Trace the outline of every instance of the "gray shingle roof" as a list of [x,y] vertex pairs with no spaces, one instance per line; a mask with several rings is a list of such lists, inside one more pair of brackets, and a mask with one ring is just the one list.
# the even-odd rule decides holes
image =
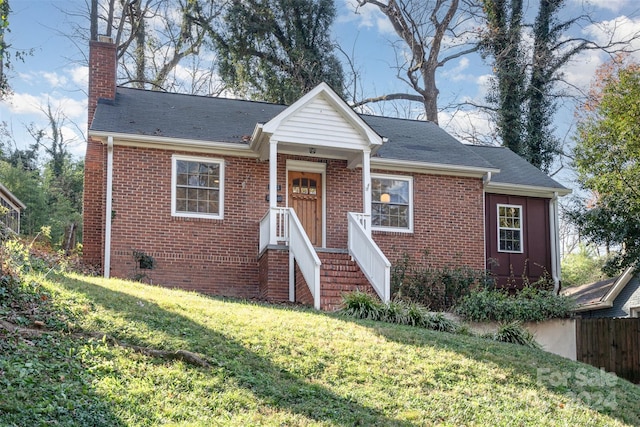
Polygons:
[[463,144],[432,122],[362,115],[365,122],[375,131],[389,140],[377,152],[377,157],[410,161],[483,168],[496,168],[493,164],[469,150],[468,146]]
[[567,189],[509,149],[504,147],[486,146],[475,146],[471,145],[467,147],[475,153],[485,159],[496,167],[500,169],[500,173],[494,174],[491,178],[493,182],[550,188]]
[[[115,101],[100,99],[90,128],[94,132],[105,132],[218,142],[246,144],[257,123],[266,123],[288,107],[269,103],[161,92],[118,87]],[[498,168],[502,172],[494,174],[493,181],[498,182],[554,188],[565,188],[509,150],[502,148],[464,145],[432,122],[363,115],[362,119],[375,131],[389,140],[375,153],[379,158],[489,169]]]
[[103,99],[99,100],[90,130],[138,135],[145,135],[208,141],[235,143],[246,143],[243,138],[252,134],[256,124],[266,122],[284,110],[285,106],[259,102],[161,92],[118,87],[114,103]]

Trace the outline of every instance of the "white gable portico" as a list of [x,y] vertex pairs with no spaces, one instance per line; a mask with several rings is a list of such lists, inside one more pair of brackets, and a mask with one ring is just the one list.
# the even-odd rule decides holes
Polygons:
[[[365,218],[370,216],[371,203],[370,172],[370,157],[385,141],[325,83],[321,83],[308,93],[268,122],[256,126],[250,145],[251,149],[259,153],[260,159],[269,161],[270,168],[269,181],[269,192],[270,208],[277,208],[277,154],[281,153],[331,159],[343,159],[347,161],[347,167],[351,168],[362,167],[363,202]],[[276,244],[275,235],[269,239],[271,244]],[[274,224],[272,232],[276,229]]]
[[292,159],[287,161],[287,207],[278,207],[277,192],[278,154],[344,160],[347,168],[354,169],[360,165],[362,169],[362,213],[349,212],[345,218],[331,218],[330,221],[344,221],[348,230],[348,253],[358,265],[364,275],[383,301],[389,301],[390,264],[371,238],[371,215],[372,195],[370,165],[370,158],[382,145],[384,140],[325,83],[321,84],[266,123],[257,125],[252,136],[250,148],[259,155],[260,160],[269,160],[269,210],[260,223],[260,235],[259,254],[284,243],[288,249],[289,259],[289,296],[291,301],[295,301],[295,265],[299,268],[312,296],[316,309],[321,307],[321,262],[316,251],[318,247],[326,248],[325,234],[326,226],[326,164]]

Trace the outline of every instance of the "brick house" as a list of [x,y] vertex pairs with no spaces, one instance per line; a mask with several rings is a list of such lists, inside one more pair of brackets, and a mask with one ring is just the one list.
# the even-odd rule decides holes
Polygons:
[[373,288],[384,301],[390,298],[389,281],[391,263],[407,252],[416,261],[428,250],[430,266],[465,266],[484,270],[488,261],[503,282],[512,270],[517,277],[527,263],[530,277],[538,277],[544,268],[559,282],[557,198],[570,192],[565,188],[505,148],[465,146],[433,123],[357,114],[325,84],[321,84],[290,106],[116,87],[115,46],[107,41],[92,41],[90,50],[89,111],[89,138],[85,164],[84,259],[101,267],[105,276],[130,277],[140,273],[142,253],[155,259],[155,268],[143,272],[153,283],[227,296],[299,301],[330,311],[338,306],[342,292],[359,287]]

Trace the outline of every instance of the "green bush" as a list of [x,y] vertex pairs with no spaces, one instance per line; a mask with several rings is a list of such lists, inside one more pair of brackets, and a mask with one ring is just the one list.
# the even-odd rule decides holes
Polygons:
[[399,324],[420,327],[432,330],[455,333],[458,329],[458,325],[454,322],[448,319],[441,313],[432,313],[428,312],[427,308],[415,302],[396,299],[385,304],[381,303],[375,295],[370,294],[359,291],[356,291],[351,293],[343,295],[343,307],[340,312],[345,315],[363,319],[379,320],[389,323]]
[[425,252],[423,264],[413,263],[407,252],[397,261],[393,264],[391,274],[391,291],[394,298],[415,301],[435,311],[446,311],[452,308],[463,296],[467,295],[474,286],[485,286],[488,279],[486,272],[472,269],[468,267],[462,267],[454,268],[450,267],[436,268],[429,266],[426,260],[429,254]]
[[540,348],[540,345],[535,340],[533,335],[523,327],[521,321],[514,321],[512,322],[500,324],[497,331],[492,334],[485,335],[485,337],[497,341],[511,343],[525,346],[533,348]]
[[561,295],[556,295],[551,291],[529,287],[524,288],[513,295],[509,295],[506,291],[486,289],[475,291],[464,297],[456,307],[454,311],[466,320],[479,322],[486,321],[510,322],[517,321],[541,321],[553,318],[564,318],[569,317],[574,306],[574,301],[569,297]]
[[341,313],[350,316],[362,319],[380,320],[383,316],[383,309],[384,305],[376,296],[357,290],[356,291],[342,295],[343,303],[343,308],[341,309]]

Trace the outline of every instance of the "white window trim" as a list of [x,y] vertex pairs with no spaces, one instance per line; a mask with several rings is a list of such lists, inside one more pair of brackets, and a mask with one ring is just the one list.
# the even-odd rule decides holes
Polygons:
[[[508,204],[497,204],[496,210],[497,216],[497,248],[498,252],[503,253],[524,253],[524,238],[523,213],[523,209],[522,205]],[[500,229],[511,230],[516,230],[520,231],[520,251],[510,250],[500,250]],[[500,225],[500,207],[511,208],[519,208],[519,216],[520,228],[518,229],[514,228],[502,227]]]
[[[171,191],[171,215],[175,217],[204,218],[202,219],[224,219],[224,187],[225,179],[224,168],[225,164],[224,159],[205,157],[182,155],[173,154],[172,159],[172,168]],[[220,167],[219,203],[219,213],[217,214],[196,213],[188,212],[176,212],[176,205],[177,171],[177,160],[196,162],[211,163],[218,163]]]
[[[400,233],[413,233],[413,212],[414,208],[413,195],[413,176],[403,175],[394,175],[371,173],[371,182],[374,179],[386,179],[407,181],[409,184],[409,209],[408,228],[374,226],[372,222],[371,230],[378,231]],[[371,200],[372,210],[373,212],[373,206],[374,200]]]
[[629,317],[633,318],[637,318],[640,317],[640,306],[629,307]]

